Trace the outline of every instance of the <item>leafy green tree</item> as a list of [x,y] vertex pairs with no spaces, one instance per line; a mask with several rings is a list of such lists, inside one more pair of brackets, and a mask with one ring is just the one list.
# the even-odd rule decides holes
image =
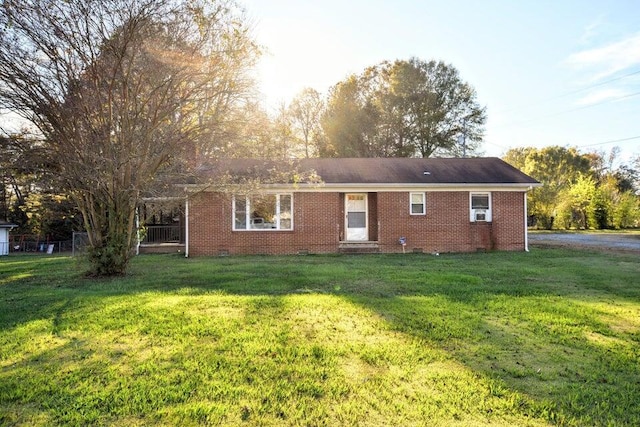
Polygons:
[[607,172],[599,178],[597,186],[597,193],[595,211],[598,228],[628,228],[636,225],[640,214],[637,209],[638,203],[638,196],[634,191],[632,175],[626,175],[630,170],[624,164],[616,170]]
[[[482,139],[486,117],[485,110],[478,105],[475,91],[471,86],[460,79],[458,72],[455,68],[442,62],[430,61],[426,62],[413,58],[407,61],[398,61],[380,64],[378,72],[382,74],[384,83],[381,88],[379,97],[383,114],[383,123],[392,139],[389,143],[396,148],[396,152],[401,155],[428,157],[436,153],[461,156],[463,149],[471,153],[477,149],[478,142]],[[461,147],[458,140],[462,136],[465,140],[466,147]]]
[[292,138],[288,122],[283,123],[280,119],[281,115],[277,114],[274,119],[257,103],[251,102],[231,112],[228,122],[225,137],[218,139],[219,144],[217,156],[223,158],[285,159],[289,157]]
[[627,165],[621,165],[617,170],[612,173],[616,181],[616,185],[619,191],[625,192],[628,191],[632,192],[636,191],[640,191],[640,177],[637,169],[631,167]]
[[608,154],[604,152],[587,153],[592,161],[592,167],[596,181],[597,189],[594,200],[595,228],[615,228],[628,227],[634,224],[632,212],[627,213],[627,209],[630,205],[628,200],[638,197],[635,193],[635,184],[637,180],[637,171],[633,168],[633,163],[621,164],[614,168],[620,153],[619,147],[613,147]]
[[0,136],[0,219],[18,224],[17,234],[32,234],[51,237],[55,240],[69,240],[74,228],[78,226],[78,212],[65,195],[61,193],[56,181],[57,166],[48,156],[41,141],[25,133]]
[[640,201],[639,197],[629,190],[620,194],[612,212],[612,226],[617,229],[637,227],[640,226]]
[[615,148],[607,155],[601,152],[580,153],[574,148],[565,148],[555,146],[540,149],[529,147],[511,149],[504,155],[504,160],[539,180],[544,185],[531,191],[529,197],[530,214],[536,218],[538,226],[544,228],[622,228],[638,225],[638,213],[637,209],[638,197],[635,193],[635,185],[637,174],[634,167],[624,164],[613,170],[619,150]]
[[506,162],[519,169],[523,171],[526,166],[528,156],[532,153],[538,149],[531,147],[517,147],[509,149],[503,156],[502,159]]
[[536,218],[538,226],[548,229],[553,227],[556,214],[556,209],[560,204],[560,199],[570,187],[573,182],[581,175],[588,177],[592,175],[591,162],[589,158],[581,154],[574,148],[568,148],[556,146],[552,146],[539,149],[535,148],[522,148],[510,150],[505,155],[504,160],[543,183],[542,187],[533,189],[529,195],[529,212]]
[[596,204],[597,192],[595,180],[591,177],[580,174],[577,179],[566,191],[566,196],[572,215],[572,220],[576,227],[581,229],[596,228]]
[[33,191],[26,197],[24,205],[20,207],[23,211],[27,219],[27,227],[23,227],[24,232],[55,241],[71,240],[73,231],[78,230],[80,225],[79,216],[77,211],[74,205],[67,195],[54,192],[50,189],[42,189],[39,191]]
[[217,149],[212,143],[224,134],[227,114],[240,103],[252,86],[247,72],[258,54],[241,12],[230,0],[79,0],[68,2],[45,0],[4,0],[0,9],[0,105],[22,116],[39,131],[49,158],[55,161],[59,184],[79,207],[89,236],[91,272],[96,275],[121,274],[126,270],[136,238],[135,213],[142,197],[167,180],[160,178],[188,172],[197,155],[214,155]]
[[30,163],[31,158],[28,154],[31,150],[31,145],[27,142],[17,142],[22,137],[18,135],[9,135],[5,136],[0,136],[0,177],[1,181],[0,194],[0,220],[8,221],[21,225],[26,223],[27,219],[23,212],[20,210],[20,206],[24,206],[26,198],[31,188],[30,182],[36,179],[33,173]]
[[[441,62],[421,60],[414,58],[409,60],[386,61],[366,69],[361,75],[353,75],[333,88],[329,96],[328,109],[323,121],[323,127],[330,145],[335,148],[336,155],[341,156],[354,152],[361,156],[382,156],[427,157],[437,154],[461,157],[465,152],[474,153],[483,136],[486,113],[477,103],[474,89],[460,79],[458,72],[453,66]],[[466,142],[464,148],[459,144],[461,138]]]
[[271,119],[271,124],[270,137],[274,155],[270,158],[283,159],[289,159],[297,157],[296,154],[296,139],[290,114],[288,109],[285,103],[282,103],[278,108],[275,114]]
[[376,140],[379,111],[369,99],[363,95],[364,89],[367,85],[365,78],[352,75],[344,81],[339,83],[331,89],[326,109],[321,119],[323,131],[326,136],[326,144],[320,148],[320,157],[366,157],[387,156],[385,152],[377,147]]
[[304,158],[315,157],[317,154],[317,143],[321,137],[321,132],[320,119],[324,109],[324,103],[319,92],[311,88],[305,88],[300,93],[295,96],[290,105],[288,111],[292,128],[301,144]]

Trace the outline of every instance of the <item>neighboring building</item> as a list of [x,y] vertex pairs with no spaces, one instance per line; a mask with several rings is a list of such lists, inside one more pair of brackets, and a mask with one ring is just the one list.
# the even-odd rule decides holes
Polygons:
[[[233,182],[261,178],[271,182],[258,187],[246,184],[226,185],[224,193],[198,184],[187,185],[186,228],[186,255],[333,253],[338,252],[465,252],[493,250],[527,251],[527,191],[541,184],[498,158],[453,158],[431,159],[399,158],[325,158],[294,161],[295,173],[271,174],[279,167],[278,163],[254,160],[228,160],[214,164],[205,173],[213,183],[221,176],[231,177]],[[307,182],[295,183],[295,176],[302,176],[313,170],[320,179],[321,183]]]
[[10,247],[9,238],[9,231],[17,226],[17,225],[5,222],[0,220],[0,256],[7,255],[9,254]]

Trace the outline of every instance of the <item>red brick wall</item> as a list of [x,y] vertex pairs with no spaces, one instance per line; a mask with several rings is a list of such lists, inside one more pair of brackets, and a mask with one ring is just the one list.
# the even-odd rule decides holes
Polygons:
[[426,215],[409,215],[409,192],[379,193],[379,201],[380,243],[382,252],[402,252],[402,246],[398,244],[399,237],[406,237],[406,249],[410,251],[414,250],[421,250],[427,252],[462,252],[474,250],[469,217],[469,192],[426,192]]
[[524,194],[520,192],[492,192],[493,214],[493,233],[495,237],[495,249],[502,250],[524,250],[525,229]]
[[216,193],[204,192],[193,196],[189,202],[189,256],[231,254],[293,254],[303,251],[315,253],[337,252],[339,239],[339,226],[340,210],[338,193],[295,193],[293,197],[293,231],[250,230],[232,231],[232,197]]
[[406,251],[421,250],[427,252],[465,252],[481,250],[524,250],[524,201],[522,192],[492,192],[492,223],[474,223],[470,222],[469,192],[426,192],[426,215],[409,215],[409,192],[378,193],[378,220],[380,224],[379,235],[380,248],[384,252],[402,252],[402,247],[398,242],[399,237],[406,237]]
[[[409,192],[389,192],[369,193],[369,207],[370,239],[375,241],[376,235],[382,252],[402,252],[402,247],[398,242],[399,237],[407,237],[407,251],[420,250],[427,252],[464,252],[480,250],[524,250],[524,205],[522,192],[492,192],[492,223],[470,223],[469,218],[469,192],[455,192],[426,192],[426,215],[409,215]],[[304,250],[313,253],[337,252],[344,228],[344,195],[339,193],[294,193],[293,200],[294,210],[293,231],[232,231],[232,197],[214,193],[205,192],[192,196],[189,203],[189,254],[193,256],[201,255],[238,254],[294,254]]]

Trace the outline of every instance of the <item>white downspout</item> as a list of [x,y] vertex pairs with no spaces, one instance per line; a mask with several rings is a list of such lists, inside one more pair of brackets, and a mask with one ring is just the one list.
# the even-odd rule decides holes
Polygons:
[[528,211],[527,198],[528,190],[523,193],[524,195],[524,236],[525,252],[529,252],[528,241]]
[[139,209],[140,208],[136,207],[135,213],[135,217],[136,237],[136,255],[137,257],[140,253],[140,246],[141,242],[140,235],[140,230],[139,213]]
[[189,254],[189,198],[187,194],[185,201],[185,258],[188,258]]

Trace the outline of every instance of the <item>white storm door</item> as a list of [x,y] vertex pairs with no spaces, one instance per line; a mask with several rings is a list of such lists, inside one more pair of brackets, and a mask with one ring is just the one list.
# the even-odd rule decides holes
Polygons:
[[367,193],[359,193],[357,194],[345,194],[345,215],[346,241],[368,241],[367,214]]

